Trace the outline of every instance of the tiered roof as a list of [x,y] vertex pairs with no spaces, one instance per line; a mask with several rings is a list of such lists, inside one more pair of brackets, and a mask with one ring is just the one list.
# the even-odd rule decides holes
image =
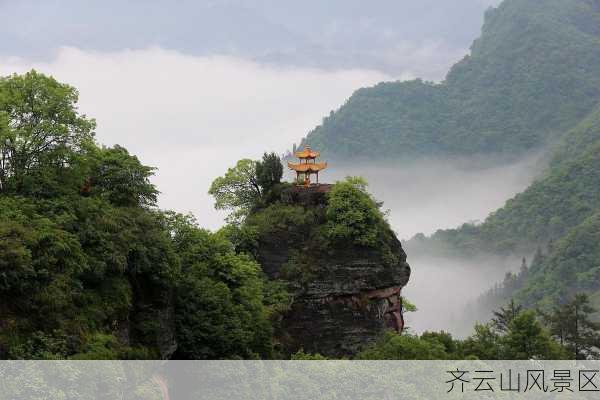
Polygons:
[[308,146],[306,146],[304,150],[295,153],[295,157],[302,159],[313,159],[319,157],[320,153],[316,151],[314,151]]
[[327,167],[327,163],[326,162],[320,163],[302,163],[296,164],[288,162],[288,167],[293,170],[297,172],[313,172],[311,173],[317,172],[326,168]]

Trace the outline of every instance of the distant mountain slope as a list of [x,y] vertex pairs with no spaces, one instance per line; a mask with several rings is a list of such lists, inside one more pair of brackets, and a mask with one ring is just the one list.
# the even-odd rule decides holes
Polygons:
[[600,142],[600,105],[593,111],[572,130],[566,134],[556,146],[557,148],[552,160],[551,165],[555,167],[561,164],[573,159],[589,150],[590,146]]
[[557,302],[569,301],[575,293],[582,292],[592,293],[592,300],[596,305],[600,305],[600,211],[588,218],[551,246],[549,253],[537,260],[531,267],[523,288],[515,294],[520,303],[545,307],[551,306]]
[[600,0],[505,0],[500,6],[487,12],[481,36],[472,44],[471,53],[452,68],[444,82],[437,84],[420,81],[385,83],[359,90],[337,111],[331,114],[302,141],[321,150],[330,157],[398,158],[428,155],[462,155],[476,153],[502,153],[515,155],[546,144],[576,124],[600,101]]
[[496,308],[513,297],[523,305],[547,308],[557,303],[570,300],[575,293],[588,291],[594,304],[600,307],[600,107],[598,107],[560,140],[545,175],[521,193],[506,202],[504,206],[489,216],[483,223],[478,225],[466,224],[456,229],[440,230],[430,237],[418,235],[405,244],[410,255],[440,253],[447,255],[469,256],[482,253],[527,256],[536,251],[527,274],[519,277],[520,285],[516,287],[503,283],[500,298],[492,290],[484,300],[474,305],[481,315],[489,315],[490,310]]
[[408,247],[419,251],[425,248],[442,248],[463,253],[475,253],[481,251],[496,253],[509,253],[517,251],[529,252],[539,246],[562,237],[585,220],[600,211],[600,106],[573,129],[566,134],[557,147],[555,154],[545,175],[521,193],[506,202],[505,206],[493,213],[480,225],[466,224],[457,229],[439,230],[430,238],[417,237],[411,240]]

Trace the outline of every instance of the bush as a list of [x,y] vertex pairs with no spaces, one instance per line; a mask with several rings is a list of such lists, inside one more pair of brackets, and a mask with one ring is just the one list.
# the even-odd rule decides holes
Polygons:
[[381,234],[387,224],[377,204],[367,192],[364,180],[357,178],[348,178],[344,181],[337,182],[328,194],[328,202],[326,210],[327,224],[327,236],[334,241],[349,241],[355,244],[374,248],[381,240]]

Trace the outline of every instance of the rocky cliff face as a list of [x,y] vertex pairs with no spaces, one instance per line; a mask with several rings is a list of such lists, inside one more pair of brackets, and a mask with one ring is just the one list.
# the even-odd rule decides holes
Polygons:
[[258,240],[258,259],[269,278],[288,280],[293,294],[293,303],[281,322],[278,337],[285,353],[293,353],[302,348],[307,352],[314,352],[333,357],[348,356],[356,353],[363,346],[372,342],[386,329],[401,331],[404,325],[400,292],[409,280],[410,268],[406,261],[406,255],[393,232],[386,232],[388,251],[356,245],[352,243],[323,244],[315,237],[325,222],[323,211],[327,204],[327,194],[332,185],[322,185],[308,188],[292,187],[282,191],[280,203],[310,211],[315,216],[311,223],[297,224],[279,224],[269,232],[260,236]]

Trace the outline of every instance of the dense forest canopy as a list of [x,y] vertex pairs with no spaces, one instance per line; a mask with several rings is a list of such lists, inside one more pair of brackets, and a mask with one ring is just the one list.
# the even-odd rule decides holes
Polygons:
[[271,353],[271,332],[264,282],[258,264],[246,256],[235,252],[232,244],[221,235],[200,229],[191,217],[156,209],[157,190],[149,181],[153,168],[145,166],[121,147],[100,147],[94,140],[95,122],[77,111],[78,93],[74,88],[34,71],[0,79],[0,341],[0,358],[179,358],[268,357]]
[[310,132],[303,142],[320,149],[329,157],[362,157],[366,159],[415,158],[426,155],[470,155],[474,153],[500,153],[517,157],[552,142],[586,115],[600,100],[600,30],[600,9],[596,1],[582,0],[508,0],[487,12],[481,35],[473,44],[469,55],[452,67],[445,80],[438,84],[419,80],[404,82],[388,82],[356,91],[342,107],[325,118],[322,124]]

